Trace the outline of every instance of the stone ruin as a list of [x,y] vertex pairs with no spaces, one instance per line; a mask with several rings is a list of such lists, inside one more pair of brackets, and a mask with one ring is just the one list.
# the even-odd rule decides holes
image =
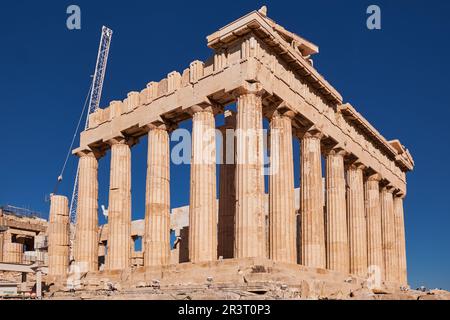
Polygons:
[[[72,152],[79,157],[79,183],[73,259],[69,261],[69,218],[67,197],[54,195],[51,200],[49,235],[49,270],[45,280],[50,287],[49,296],[58,299],[135,299],[211,298],[228,299],[283,298],[287,299],[416,298],[424,296],[408,289],[403,202],[407,192],[406,173],[414,169],[412,156],[399,140],[387,140],[314,68],[312,58],[320,51],[317,46],[280,26],[267,16],[267,9],[263,8],[240,18],[207,37],[208,47],[213,50],[213,56],[205,62],[195,61],[182,72],[171,72],[159,82],[151,82],[142,91],[129,93],[123,101],[112,101],[108,106],[90,115],[88,129],[80,134],[80,147]],[[170,200],[170,169],[170,134],[181,122],[192,119],[192,145],[190,203],[187,207],[171,211]],[[143,138],[149,139],[145,220],[131,222],[131,148]],[[98,227],[98,162],[107,152],[111,153],[108,226]],[[232,130],[236,133],[223,145],[235,147],[225,153],[230,160],[220,165],[220,183],[216,186],[216,175],[215,116],[225,114],[225,124],[220,130]],[[270,158],[269,193],[265,194],[262,133],[264,117],[270,122]],[[293,139],[300,140],[301,163],[293,163]],[[142,251],[134,252],[132,241],[138,237],[143,239]],[[300,177],[294,177],[294,165],[301,166]],[[294,189],[294,179],[300,179],[300,189]],[[171,230],[176,233],[175,245],[171,241]],[[236,111],[228,108],[235,103]]]

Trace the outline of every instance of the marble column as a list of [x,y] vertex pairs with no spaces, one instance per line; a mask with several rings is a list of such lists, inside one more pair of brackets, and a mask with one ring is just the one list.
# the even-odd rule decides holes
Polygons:
[[364,191],[364,183],[363,172],[364,166],[360,164],[352,164],[347,170],[347,182],[348,186],[347,193],[347,204],[348,226],[349,238],[350,260],[350,273],[362,277],[367,277],[368,273],[367,256],[367,228],[365,212]]
[[265,258],[267,254],[266,224],[265,220],[264,203],[265,188],[264,187],[264,157],[263,128],[262,101],[262,93],[257,83],[248,86],[253,87],[238,93],[237,105],[236,158],[236,209],[235,232],[235,258],[261,257]]
[[326,268],[325,231],[323,201],[323,185],[321,157],[321,142],[322,134],[316,130],[310,130],[301,138],[301,184],[300,191],[301,195],[300,199],[301,209],[301,264],[309,267]]
[[148,159],[147,168],[146,201],[145,232],[144,239],[144,266],[163,266],[169,264],[170,260],[170,148],[169,133],[165,125],[157,127],[151,127],[148,136]]
[[98,178],[98,161],[93,152],[85,151],[78,154],[79,158],[79,171],[78,194],[77,214],[76,229],[74,245],[74,259],[79,272],[89,272],[98,271]]
[[213,261],[217,259],[217,212],[216,189],[216,152],[215,129],[215,119],[212,107],[204,108],[194,107],[192,138],[191,182],[189,224],[189,253],[190,261],[194,263],[201,262]]
[[236,206],[236,195],[235,178],[236,174],[235,143],[236,115],[232,112],[227,110],[225,113],[225,125],[220,128],[222,135],[222,141],[223,145],[222,152],[222,163],[220,167],[219,207],[218,224],[218,257],[222,257],[225,259],[231,259],[234,255],[234,230]]
[[109,195],[108,222],[108,237],[106,263],[106,270],[122,270],[131,267],[131,252],[132,248],[131,229],[131,155],[130,142],[123,138],[118,138],[110,140],[111,148],[110,188]]
[[400,285],[406,286],[408,285],[407,272],[406,249],[405,229],[404,214],[403,201],[404,197],[401,193],[394,196],[394,210],[395,226],[396,248],[396,253],[398,257],[398,281]]
[[51,276],[63,276],[67,274],[69,265],[69,206],[67,197],[62,196],[52,195],[51,198],[51,202],[49,218],[48,233],[48,274]]
[[294,179],[293,157],[292,124],[291,117],[286,114],[281,114],[276,111],[273,115],[270,124],[270,175],[269,179],[270,183],[269,192],[269,230],[270,258],[275,261],[296,264],[297,260],[296,233],[296,215],[295,202]]
[[344,159],[345,151],[339,148],[336,148],[328,152],[326,159],[326,176],[327,218],[326,228],[327,234],[327,269],[333,270],[348,274],[349,272],[349,246],[347,224],[346,184],[345,179]]
[[384,262],[384,280],[389,283],[396,283],[398,276],[398,258],[395,251],[395,231],[394,222],[395,224],[393,201],[393,189],[388,187],[384,187],[381,191],[381,204],[382,226],[382,242]]
[[365,181],[365,208],[367,220],[367,241],[368,263],[368,272],[379,279],[383,279],[384,263],[382,245],[382,227],[380,195],[380,185],[381,178],[379,174],[373,174],[375,175],[368,176]]

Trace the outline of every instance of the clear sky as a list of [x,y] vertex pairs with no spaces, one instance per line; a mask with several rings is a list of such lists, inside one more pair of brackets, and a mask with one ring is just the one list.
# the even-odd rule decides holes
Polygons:
[[[205,60],[212,54],[206,43],[206,36],[239,17],[266,4],[269,10],[268,15],[278,23],[318,45],[321,52],[314,58],[315,66],[335,88],[389,140],[397,138],[410,149],[416,163],[416,170],[408,175],[408,194],[405,204],[408,263],[410,282],[413,287],[421,286],[450,288],[450,196],[448,163],[450,132],[448,121],[450,114],[449,101],[450,85],[449,2],[444,0],[410,1],[405,0],[375,1],[356,0],[338,1],[136,1],[18,1],[0,3],[0,104],[1,110],[0,203],[27,207],[46,213],[50,205],[44,201],[51,192],[65,157],[88,88],[96,57],[101,26],[105,23],[114,30],[113,40],[104,91],[102,107],[110,100],[123,99],[129,91],[142,90],[149,81],[158,81],[174,70],[182,71],[194,60]],[[133,150],[133,218],[143,218],[144,206],[147,143],[144,138]],[[189,166],[172,167],[172,207],[189,204]],[[100,204],[107,205],[109,174],[109,156],[100,161]],[[382,29],[373,31],[366,28],[366,9],[371,3],[381,7]],[[66,9],[72,3],[81,7],[81,30],[69,31],[66,26]],[[72,158],[59,192],[70,196],[76,164]],[[295,149],[296,177],[298,177],[298,148]]]

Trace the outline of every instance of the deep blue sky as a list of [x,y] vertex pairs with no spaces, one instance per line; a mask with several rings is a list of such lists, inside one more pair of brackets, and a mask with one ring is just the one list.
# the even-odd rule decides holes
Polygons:
[[[127,92],[144,88],[149,81],[158,81],[174,70],[181,71],[196,59],[205,60],[212,52],[207,48],[205,37],[224,25],[264,4],[268,5],[270,18],[320,46],[320,53],[315,58],[315,66],[337,90],[388,139],[399,138],[410,150],[416,162],[416,170],[408,175],[409,192],[405,205],[409,278],[412,286],[442,287],[450,289],[450,203],[449,172],[446,161],[450,156],[448,145],[450,135],[447,120],[450,116],[449,100],[450,86],[449,2],[444,0],[410,1],[405,0],[375,1],[230,1],[219,5],[212,1],[129,1],[2,1],[0,5],[0,102],[1,110],[0,203],[24,206],[43,212],[49,211],[45,198],[52,190],[69,145],[88,87],[96,56],[101,25],[106,24],[115,31],[111,51],[102,105],[111,100],[124,98]],[[133,204],[134,218],[143,218],[144,208],[146,153],[147,144],[145,138],[133,151]],[[172,172],[172,207],[186,205],[189,198],[189,167],[173,167]],[[382,12],[382,31],[369,31],[366,27],[366,8],[371,4],[380,5]],[[70,32],[66,27],[66,8],[71,4],[78,4],[82,11],[82,30]],[[109,157],[100,161],[100,204],[106,204],[109,176]],[[75,163],[72,159],[59,192],[70,196]]]

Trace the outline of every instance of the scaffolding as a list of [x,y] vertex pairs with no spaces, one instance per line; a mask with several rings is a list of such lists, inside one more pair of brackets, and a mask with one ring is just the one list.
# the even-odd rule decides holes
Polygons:
[[43,218],[43,214],[39,212],[30,209],[18,207],[10,205],[2,205],[1,207],[0,205],[0,210],[5,214],[12,215],[18,217],[38,218],[41,219]]

